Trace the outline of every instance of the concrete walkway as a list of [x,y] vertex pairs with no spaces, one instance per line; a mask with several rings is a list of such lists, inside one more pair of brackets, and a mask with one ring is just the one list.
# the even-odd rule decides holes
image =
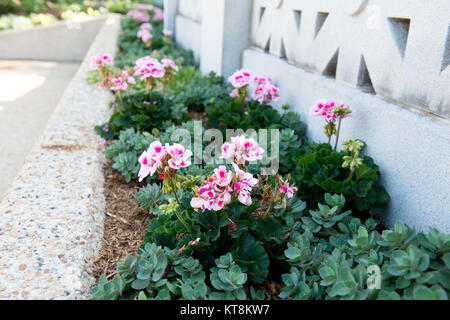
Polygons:
[[79,66],[79,63],[65,63],[57,62],[0,60],[0,192],[0,200],[4,197],[8,189],[24,162],[33,145],[43,130],[49,118],[57,104],[70,80],[71,80]]

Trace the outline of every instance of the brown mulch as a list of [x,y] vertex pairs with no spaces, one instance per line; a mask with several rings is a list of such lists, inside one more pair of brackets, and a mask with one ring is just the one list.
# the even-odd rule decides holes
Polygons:
[[201,111],[189,110],[188,113],[190,117],[194,120],[205,120],[207,119],[207,115],[206,112]]
[[138,183],[134,181],[127,183],[121,173],[112,168],[112,163],[109,159],[104,168],[105,183],[104,187],[106,202],[106,214],[104,226],[103,244],[101,250],[93,262],[93,273],[97,281],[102,275],[109,279],[115,275],[117,262],[121,261],[128,255],[136,255],[139,247],[143,242],[146,229],[151,217],[147,211],[140,209],[138,204],[133,201],[136,193],[140,187]]

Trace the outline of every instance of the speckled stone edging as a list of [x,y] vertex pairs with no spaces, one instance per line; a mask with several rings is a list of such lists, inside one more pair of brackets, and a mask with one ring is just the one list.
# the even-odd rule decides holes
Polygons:
[[89,49],[78,71],[64,93],[48,123],[46,128],[28,156],[27,161],[0,205],[0,299],[85,299],[90,297],[90,290],[95,281],[91,274],[89,266],[101,247],[105,207],[103,188],[104,181],[102,167],[105,161],[104,148],[98,136],[93,129],[95,125],[107,121],[109,114],[108,102],[111,98],[111,93],[86,83],[86,78],[91,56],[100,53],[114,54],[120,26],[120,16],[109,14]]

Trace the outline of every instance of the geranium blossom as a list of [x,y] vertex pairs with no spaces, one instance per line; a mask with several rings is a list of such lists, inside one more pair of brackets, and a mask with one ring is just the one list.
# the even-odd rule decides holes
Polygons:
[[128,84],[120,77],[116,77],[118,78],[113,78],[110,80],[111,86],[110,85],[110,90],[115,91],[127,91],[128,87]]
[[216,211],[220,210],[227,204],[231,202],[231,196],[232,188],[228,185],[231,181],[231,177],[232,173],[227,171],[224,166],[220,166],[215,173],[217,173],[206,180],[198,190],[197,195],[199,196],[191,198],[191,205],[195,210],[199,209],[206,210],[212,210]]
[[[197,239],[189,241],[188,244],[189,245],[195,245],[199,243],[200,239],[201,238],[197,238]],[[180,254],[186,249],[186,245],[183,245],[181,248],[176,250],[176,253]]]
[[214,175],[210,176],[207,180],[203,181],[202,186],[194,190],[195,197],[191,199],[191,205],[196,211],[197,209],[218,211],[222,209],[235,198],[243,204],[248,206],[252,204],[251,193],[253,188],[258,182],[258,180],[254,178],[252,174],[242,170],[235,164],[233,163],[234,171],[228,171],[225,166],[220,166],[214,170]]
[[154,7],[153,9],[154,13],[153,20],[156,21],[160,21],[164,20],[164,11],[161,9],[157,7]]
[[91,58],[91,62],[90,69],[95,70],[99,68],[103,67],[107,65],[113,64],[113,60],[112,57],[106,54],[99,54],[97,55],[96,55]]
[[238,192],[238,200],[243,204],[248,206],[252,204],[251,193],[252,189],[258,182],[258,180],[254,178],[252,174],[244,171],[240,169],[237,165],[233,163],[233,166],[235,170],[236,176],[235,183],[234,181],[233,187],[234,191]]
[[282,199],[282,204],[284,208],[286,205],[286,199],[288,199],[292,198],[297,190],[298,189],[294,186],[290,186],[290,184],[288,180],[284,180],[280,178],[282,184],[279,190],[280,193],[284,195]]
[[141,23],[140,29],[151,31],[152,29],[152,25],[149,23],[143,23],[142,25]]
[[127,15],[133,17],[133,18],[138,20],[142,22],[148,22],[150,18],[148,14],[146,12],[139,10],[136,9],[128,11]]
[[150,175],[151,176],[155,173],[157,169],[162,167],[163,164],[162,161],[166,154],[166,150],[159,141],[153,141],[147,150],[142,153],[138,160],[141,165],[140,170],[138,174],[139,178],[139,182],[143,180],[146,176]]
[[160,141],[153,141],[148,149],[142,153],[138,160],[141,166],[138,175],[140,182],[149,175],[151,176],[157,172],[162,177],[164,177],[166,173],[171,171],[174,172],[183,167],[187,167],[191,165],[190,157],[192,156],[192,152],[190,150],[186,150],[182,145],[178,144],[171,145],[167,144],[163,147]]
[[163,31],[163,35],[167,37],[170,37],[172,34],[173,33],[169,30],[164,29]]
[[185,148],[180,144],[175,144],[171,146],[167,145],[164,147],[166,152],[170,157],[167,162],[169,166],[173,169],[177,170],[183,167],[187,167],[191,165],[191,161],[189,160],[193,153],[189,150],[185,150]]
[[279,93],[279,88],[270,83],[265,84],[257,87],[251,97],[260,103],[265,104],[272,102],[276,102],[278,100],[279,96],[278,91]]
[[146,11],[151,10],[153,9],[153,5],[149,4],[138,3],[135,7],[136,9]]
[[130,76],[126,70],[121,70],[123,71],[119,74],[114,74],[109,81],[110,85],[110,90],[115,91],[127,91],[128,89],[128,84],[134,84],[136,83],[134,77]]
[[171,69],[175,71],[178,71],[179,69],[175,62],[169,59],[162,59],[161,61],[163,66],[165,70]]
[[322,117],[327,121],[330,122],[334,122],[338,119],[336,114],[332,112],[333,106],[334,108],[337,104],[333,101],[327,102],[319,101],[314,105],[312,106],[310,111],[310,115]]
[[218,186],[224,187],[228,185],[231,181],[232,177],[232,173],[229,171],[227,171],[225,166],[219,166],[219,168],[214,169],[215,177],[215,181]]
[[164,66],[156,59],[150,56],[146,56],[146,57],[141,58],[136,61],[136,65],[134,68],[134,75],[136,76],[140,76],[140,79],[143,80],[149,77],[158,78],[160,78],[164,76],[165,70]]
[[142,40],[145,44],[146,43],[152,38],[152,35],[149,30],[145,29],[139,29],[137,33],[137,38]]
[[189,241],[188,244],[190,245],[194,245],[199,243],[200,239],[201,238],[197,238],[197,239]]
[[239,90],[235,89],[231,91],[229,95],[230,97],[234,99],[238,97],[239,95],[238,91]]
[[125,81],[129,84],[136,84],[135,78],[134,77],[129,75],[127,71],[128,70],[123,70],[122,73],[122,77],[124,80]]
[[232,84],[234,88],[238,89],[249,85],[251,76],[250,72],[246,70],[242,69],[237,71],[228,78],[228,81]]
[[246,138],[242,134],[241,136],[233,137],[231,139],[231,143],[225,142],[222,147],[222,154],[221,158],[226,159],[232,159],[235,163],[243,165],[248,161],[262,160],[262,154],[265,152],[253,138]]

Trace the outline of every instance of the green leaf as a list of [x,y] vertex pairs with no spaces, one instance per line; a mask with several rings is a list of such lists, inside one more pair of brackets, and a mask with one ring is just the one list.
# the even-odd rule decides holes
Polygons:
[[390,291],[383,289],[379,292],[377,299],[380,300],[401,300],[401,298],[399,294],[394,291]]
[[378,175],[376,171],[365,164],[364,164],[359,167],[355,169],[355,176],[357,180],[366,179],[376,180],[378,179]]
[[423,285],[416,285],[413,291],[413,296],[415,300],[435,300],[436,297],[435,296],[432,290]]
[[133,281],[131,285],[133,289],[138,290],[142,290],[148,287],[150,283],[150,279],[143,280],[137,279]]

